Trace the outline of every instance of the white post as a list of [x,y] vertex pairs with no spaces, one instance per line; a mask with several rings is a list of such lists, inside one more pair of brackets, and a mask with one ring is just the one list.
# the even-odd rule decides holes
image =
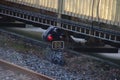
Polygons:
[[[61,15],[63,10],[63,1],[65,0],[58,0],[58,19],[61,19]],[[61,27],[61,23],[60,22],[56,24],[58,25],[56,26]]]

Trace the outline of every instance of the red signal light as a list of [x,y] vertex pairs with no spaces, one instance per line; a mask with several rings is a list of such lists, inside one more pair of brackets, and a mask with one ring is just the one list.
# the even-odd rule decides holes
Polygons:
[[53,40],[53,36],[51,35],[52,34],[48,35],[48,41],[52,41]]

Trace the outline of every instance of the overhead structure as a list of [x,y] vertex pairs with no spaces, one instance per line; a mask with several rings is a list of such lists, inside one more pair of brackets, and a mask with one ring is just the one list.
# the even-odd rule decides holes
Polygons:
[[[22,20],[34,23],[41,24],[49,26],[55,26],[62,29],[63,30],[82,35],[96,38],[110,42],[116,43],[120,43],[120,22],[120,4],[119,6],[120,1],[118,0],[0,0],[0,15],[8,16],[11,17]],[[94,21],[100,23],[104,23],[106,28],[100,26],[92,25],[91,25]],[[83,21],[88,21],[92,22],[90,24],[86,23],[81,22]],[[113,29],[109,26],[106,26],[106,24],[111,25]],[[71,19],[72,18],[78,19],[76,21]],[[114,30],[117,26],[118,30]]]
[[12,2],[21,4],[34,7],[37,8],[46,10],[62,14],[76,17],[83,19],[93,20],[94,21],[98,21],[109,24],[114,25],[120,26],[120,0],[7,0],[5,1],[10,1]]

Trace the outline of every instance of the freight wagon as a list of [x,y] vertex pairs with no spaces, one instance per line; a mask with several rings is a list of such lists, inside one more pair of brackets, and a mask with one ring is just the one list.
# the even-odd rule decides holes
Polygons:
[[67,15],[79,18],[84,19],[100,22],[105,23],[112,25],[120,26],[120,0],[7,0],[5,1],[10,1],[12,2],[21,4],[34,7],[37,8],[46,10],[57,13],[65,15]]

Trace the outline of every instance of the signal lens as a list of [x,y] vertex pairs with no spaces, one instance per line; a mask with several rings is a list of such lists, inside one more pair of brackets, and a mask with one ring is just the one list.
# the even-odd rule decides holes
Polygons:
[[52,34],[48,35],[48,41],[52,41],[53,40],[53,36],[51,35]]

